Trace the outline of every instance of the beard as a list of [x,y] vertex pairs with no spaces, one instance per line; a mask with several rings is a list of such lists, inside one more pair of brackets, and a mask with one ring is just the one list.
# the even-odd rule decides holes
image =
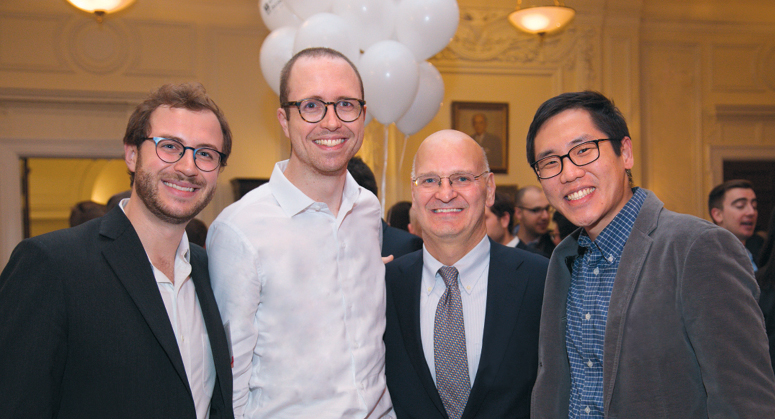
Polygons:
[[200,198],[185,209],[175,209],[164,203],[159,195],[159,185],[161,182],[161,176],[144,170],[140,157],[138,158],[135,176],[135,192],[150,212],[163,221],[170,224],[182,224],[186,223],[192,219],[207,206],[214,196],[215,189],[215,185],[208,189],[199,181],[174,173],[174,179],[169,180],[187,181],[200,187],[203,194]]

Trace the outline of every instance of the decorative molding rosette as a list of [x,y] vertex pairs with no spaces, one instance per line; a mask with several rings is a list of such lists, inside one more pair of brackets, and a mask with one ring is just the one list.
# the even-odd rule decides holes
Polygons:
[[457,32],[449,45],[431,60],[439,67],[464,67],[481,70],[514,68],[514,63],[526,67],[542,67],[551,66],[572,69],[579,63],[588,67],[584,70],[590,79],[595,79],[592,63],[594,55],[594,45],[591,41],[599,38],[599,32],[593,28],[580,26],[578,22],[559,34],[541,37],[521,33],[508,22],[507,17],[512,10],[508,9],[478,8],[461,9],[461,17]]
[[130,44],[128,34],[124,26],[114,21],[108,21],[98,24],[92,19],[84,18],[70,28],[65,35],[67,49],[73,62],[85,71],[96,74],[102,74],[114,72],[126,64],[130,54]]

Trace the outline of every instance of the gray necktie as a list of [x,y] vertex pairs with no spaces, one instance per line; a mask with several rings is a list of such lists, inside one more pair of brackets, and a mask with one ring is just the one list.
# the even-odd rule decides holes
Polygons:
[[458,272],[455,267],[444,266],[438,270],[447,287],[437,306],[434,329],[434,358],[436,377],[436,384],[444,406],[450,419],[458,419],[462,416],[471,388],[466,349],[464,324],[460,291],[457,282]]

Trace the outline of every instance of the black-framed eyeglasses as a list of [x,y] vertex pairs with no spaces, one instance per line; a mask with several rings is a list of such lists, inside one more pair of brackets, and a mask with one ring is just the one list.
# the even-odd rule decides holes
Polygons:
[[562,156],[554,155],[545,157],[535,162],[532,166],[539,179],[548,179],[559,175],[563,169],[563,160],[566,156],[575,166],[582,166],[590,164],[597,160],[600,156],[599,147],[599,142],[606,141],[610,141],[610,139],[596,139],[579,144],[570,149],[568,153]]
[[546,212],[550,214],[552,213],[554,209],[551,205],[548,205],[544,207],[538,207],[530,208],[519,206],[516,207],[529,212],[530,212],[536,215],[538,215],[544,212]]
[[351,98],[340,99],[334,102],[327,102],[317,99],[310,98],[299,101],[282,103],[281,107],[285,108],[293,106],[297,108],[302,119],[307,122],[312,123],[320,122],[325,116],[329,105],[333,105],[336,116],[343,122],[353,122],[360,116],[366,103],[364,100]]
[[226,155],[212,148],[206,147],[196,148],[184,146],[180,141],[173,139],[162,137],[148,137],[144,139],[154,141],[157,156],[164,162],[169,163],[177,163],[184,155],[186,150],[192,150],[195,164],[198,169],[204,172],[208,172],[216,170],[220,165],[222,160],[226,158]]
[[448,179],[451,188],[457,190],[466,188],[472,186],[474,182],[484,175],[490,173],[490,171],[485,171],[478,175],[474,175],[469,173],[457,173],[446,176],[441,176],[429,174],[416,177],[412,181],[414,185],[425,190],[434,190],[440,188],[442,183],[442,179]]

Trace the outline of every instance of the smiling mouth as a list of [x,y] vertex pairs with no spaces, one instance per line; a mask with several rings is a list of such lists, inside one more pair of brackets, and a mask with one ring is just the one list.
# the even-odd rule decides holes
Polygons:
[[435,209],[431,211],[434,213],[446,213],[461,212],[462,210],[463,209],[455,208],[445,208],[443,209]]
[[341,144],[345,142],[345,139],[317,139],[319,140],[314,140],[314,143],[320,145],[331,147]]
[[569,201],[573,201],[578,200],[588,195],[597,189],[593,187],[589,187],[591,188],[586,188],[570,194],[565,197],[565,199]]
[[188,187],[184,187],[171,183],[163,181],[163,184],[174,189],[187,192],[193,192],[195,188]]

